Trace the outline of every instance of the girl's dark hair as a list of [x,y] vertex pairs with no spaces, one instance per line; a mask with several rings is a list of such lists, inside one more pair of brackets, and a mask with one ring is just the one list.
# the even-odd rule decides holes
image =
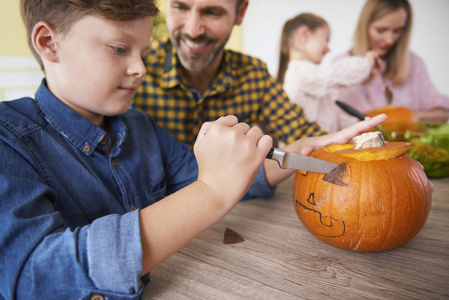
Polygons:
[[280,43],[279,63],[277,76],[277,80],[282,84],[284,81],[285,72],[286,72],[290,57],[289,56],[289,48],[291,42],[291,38],[293,34],[299,27],[304,25],[308,27],[311,32],[316,31],[315,30],[324,26],[328,26],[327,22],[322,18],[316,15],[309,13],[302,13],[291,19],[286,22],[283,27]]
[[154,0],[61,0],[21,0],[21,14],[26,28],[28,43],[35,57],[43,70],[43,65],[41,59],[34,49],[31,39],[31,34],[35,25],[40,21],[44,21],[54,28],[58,32],[63,33],[68,31],[72,25],[83,17],[89,15],[97,16],[112,21],[121,22],[134,20],[148,16],[154,17],[160,12]]

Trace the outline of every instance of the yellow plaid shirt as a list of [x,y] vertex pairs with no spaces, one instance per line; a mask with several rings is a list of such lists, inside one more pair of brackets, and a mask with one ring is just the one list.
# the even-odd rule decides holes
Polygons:
[[151,51],[146,60],[147,72],[131,106],[152,116],[160,126],[169,130],[174,137],[180,141],[188,143],[192,148],[202,124],[207,121],[211,121],[225,115],[236,115],[240,122],[246,122],[251,126],[260,125],[275,141],[281,141],[288,144],[299,138],[320,135],[325,132],[315,123],[310,123],[306,120],[302,109],[290,101],[279,83],[269,74],[265,64],[261,61],[253,57],[229,50],[225,50],[224,58],[217,76],[203,96],[187,85],[180,74],[180,65],[175,49],[167,39],[161,40],[154,40],[151,45]]

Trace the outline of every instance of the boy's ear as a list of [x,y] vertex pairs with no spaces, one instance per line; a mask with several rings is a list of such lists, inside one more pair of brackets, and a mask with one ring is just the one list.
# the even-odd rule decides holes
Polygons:
[[31,35],[33,46],[35,50],[41,57],[41,58],[51,62],[58,62],[57,48],[55,43],[56,31],[47,23],[42,21],[37,23],[34,27]]

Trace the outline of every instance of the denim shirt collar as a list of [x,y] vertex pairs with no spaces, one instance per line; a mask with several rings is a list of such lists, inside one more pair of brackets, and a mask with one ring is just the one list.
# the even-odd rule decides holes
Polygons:
[[[99,145],[103,138],[106,138],[106,131],[86,119],[66,105],[50,92],[47,87],[45,78],[36,93],[36,101],[38,106],[44,115],[48,123],[78,149],[86,155],[91,155]],[[116,137],[116,145],[119,146],[122,142],[125,136],[126,129],[120,117],[108,117],[107,120],[109,123],[112,131]]]

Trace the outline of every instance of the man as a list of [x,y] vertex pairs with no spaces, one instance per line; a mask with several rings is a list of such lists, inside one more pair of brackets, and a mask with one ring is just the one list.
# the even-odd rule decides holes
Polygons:
[[215,120],[221,116],[231,114],[236,115],[241,122],[245,122],[252,126],[259,125],[276,140],[289,144],[302,137],[321,135],[325,132],[316,124],[307,122],[301,108],[291,103],[279,83],[269,75],[266,65],[258,59],[239,53],[224,49],[234,25],[241,25],[250,0],[167,0],[167,24],[169,39],[153,41],[150,54],[146,58],[147,69],[148,73],[144,78],[136,96],[133,107],[152,115],[161,126],[169,130],[175,138],[192,146],[203,122]]
[[[310,123],[305,119],[302,109],[294,104],[288,99],[281,86],[268,72],[265,64],[258,59],[239,53],[224,49],[234,25],[241,25],[250,0],[167,0],[166,16],[169,39],[152,41],[150,52],[145,58],[147,72],[134,99],[133,107],[149,114],[163,127],[169,130],[175,138],[190,145],[192,149],[202,123],[215,120],[225,115],[235,115],[240,122],[244,122],[252,126],[258,125],[275,140],[288,144],[283,150],[307,155],[312,149],[331,144],[347,142],[354,136],[364,131],[364,124],[355,124],[341,131],[325,135],[323,130],[315,123]],[[255,182],[265,182],[272,188],[292,174],[293,170],[280,170],[276,162],[266,159],[256,177]]]

